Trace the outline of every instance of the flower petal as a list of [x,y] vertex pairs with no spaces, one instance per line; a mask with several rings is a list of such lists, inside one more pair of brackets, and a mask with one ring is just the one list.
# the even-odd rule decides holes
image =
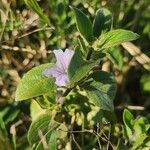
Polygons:
[[65,73],[61,72],[61,70],[56,66],[48,69],[47,69],[43,72],[45,76],[49,77],[53,76],[51,77],[56,77],[56,78],[61,75]]
[[74,51],[72,50],[66,49],[64,53],[65,61],[67,67],[67,69],[69,65],[73,55],[74,55]]
[[61,49],[57,50],[54,50],[54,53],[56,57],[57,62],[56,63],[57,67],[58,67],[65,72],[67,71],[69,64],[74,53],[74,51],[67,49],[66,49],[64,53]]
[[56,83],[55,81],[56,85],[61,86],[66,86],[66,85],[69,81],[67,74],[66,74],[63,72],[61,72],[60,67],[59,69],[56,65],[55,67],[48,69],[46,69],[43,73],[45,76],[50,77],[55,77],[56,81]]
[[67,49],[66,49],[64,53],[60,48],[59,50],[55,50],[53,51],[56,57],[56,65],[53,67],[45,70],[43,73],[45,76],[49,77],[51,76],[56,78],[56,85],[61,86],[66,86],[66,85],[69,81],[67,74],[67,70],[72,57],[74,53],[74,51]]
[[64,72],[65,72],[66,66],[64,57],[64,53],[60,48],[59,50],[55,50],[53,51],[55,55],[56,59],[56,66],[62,70]]
[[66,74],[62,75],[56,78],[56,83],[55,81],[56,85],[61,86],[66,86],[68,82],[68,78]]

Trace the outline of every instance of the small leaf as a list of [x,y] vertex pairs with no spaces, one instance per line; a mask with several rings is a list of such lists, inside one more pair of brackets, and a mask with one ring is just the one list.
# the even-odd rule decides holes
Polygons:
[[79,81],[88,74],[89,71],[94,67],[96,63],[90,63],[84,60],[83,60],[81,51],[77,48],[76,48],[75,52],[72,58],[68,68],[68,77],[69,75],[70,84],[75,83]]
[[56,137],[63,138],[65,138],[67,135],[67,129],[65,125],[55,121],[51,118],[51,114],[49,112],[45,112],[47,113],[42,114],[35,119],[32,123],[29,129],[28,134],[28,140],[31,146],[32,145],[37,144],[36,150],[40,150],[41,148],[42,146],[43,148],[42,140],[40,136],[41,135],[44,139],[45,137],[46,142],[48,143],[49,140],[51,136],[52,132],[56,132],[57,133]]
[[56,131],[52,131],[50,138],[48,143],[49,147],[50,150],[57,150],[57,135]]
[[39,132],[43,132],[42,133],[44,136],[48,131],[48,127],[50,123],[51,119],[51,116],[48,114],[44,114],[40,115],[35,121],[33,121],[29,129],[28,134],[28,140],[31,145],[32,145],[37,142],[41,140],[39,136]]
[[[67,131],[68,131],[66,127],[65,130],[63,130],[65,128],[60,127],[63,125],[64,126],[66,125],[62,124],[61,124],[55,121],[52,121],[53,126],[54,125],[58,125],[53,127],[55,128],[50,129],[49,127],[47,131],[44,135],[44,137],[46,141],[46,143],[48,143],[47,147],[45,149],[49,147],[50,150],[52,149],[53,150],[52,147],[55,148],[56,148],[57,144],[55,140],[58,138],[61,139],[65,140],[64,139],[67,135]],[[42,139],[38,142],[38,145],[37,145],[35,150],[43,150],[44,148],[43,144]],[[59,136],[59,135],[63,135],[64,136]],[[59,129],[63,129],[62,130],[59,130]]]
[[124,42],[135,40],[139,37],[139,35],[133,32],[127,30],[117,29],[118,30],[113,30],[106,33],[103,33],[97,40],[93,45],[94,49],[97,50],[101,50],[106,49],[119,45]]
[[105,52],[109,55],[107,55],[108,57],[118,68],[119,69],[121,70],[123,66],[123,57],[120,51],[120,49],[114,48],[110,48]]
[[133,149],[135,149],[141,145],[142,145],[144,141],[148,136],[146,134],[146,128],[144,120],[144,118],[142,117],[139,118],[134,121],[134,127],[133,125],[134,132],[134,136],[133,134],[134,138],[133,141],[134,141],[133,145]]
[[112,22],[113,18],[111,12],[109,10],[105,8],[100,8],[102,9],[99,9],[96,13],[95,19],[93,23],[93,32],[94,36],[98,38],[102,32],[105,32],[110,30],[112,25]]
[[88,94],[88,98],[96,105],[100,107],[100,109],[104,110],[113,111],[114,107],[113,104],[113,100],[115,96],[117,87],[116,88],[116,83],[113,76],[110,74],[106,72],[102,71],[96,71],[93,73],[88,77],[89,79],[84,83],[83,87],[87,93]]
[[67,14],[66,16],[66,4],[65,3],[60,1],[60,3],[59,1],[57,5],[56,6],[56,13],[57,13],[56,17],[58,17],[58,21],[59,21],[63,22],[66,18]]
[[125,125],[124,132],[124,136],[129,139],[129,137],[130,139],[133,133],[133,124],[134,118],[130,111],[129,112],[126,108],[123,113],[123,121]]
[[42,9],[41,8],[38,4],[36,0],[24,0],[27,6],[36,13],[37,13],[41,20],[49,25],[50,23],[50,21],[48,17],[44,14]]
[[76,17],[76,23],[78,31],[80,32],[82,37],[84,38],[89,42],[91,42],[93,39],[93,35],[92,24],[86,15],[81,11],[77,8],[74,8],[73,6],[73,10]]
[[33,122],[34,119],[35,121],[37,117],[38,117],[43,113],[45,113],[45,109],[42,109],[38,103],[34,100],[33,100],[30,105],[30,114]]
[[54,82],[52,78],[47,78],[49,77],[44,76],[43,72],[44,70],[53,66],[53,64],[47,63],[49,64],[44,64],[36,67],[32,69],[24,75],[19,84],[17,87],[15,100],[17,101],[24,100],[35,97],[45,94],[52,95],[56,94],[55,93],[56,87]]
[[136,118],[133,128],[136,132],[136,136],[137,134],[139,137],[140,134],[145,132],[146,130],[145,121],[144,123],[144,119],[145,118],[141,117],[137,119]]

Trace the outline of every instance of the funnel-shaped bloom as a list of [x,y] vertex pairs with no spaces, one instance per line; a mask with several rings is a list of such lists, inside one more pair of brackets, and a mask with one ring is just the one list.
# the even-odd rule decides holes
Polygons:
[[44,75],[48,77],[52,76],[53,77],[56,79],[56,85],[61,86],[66,86],[66,85],[69,81],[67,73],[68,67],[72,57],[74,53],[74,51],[67,49],[63,52],[60,48],[59,50],[55,50],[53,51],[55,55],[56,59],[56,63],[54,67],[47,69],[44,71]]

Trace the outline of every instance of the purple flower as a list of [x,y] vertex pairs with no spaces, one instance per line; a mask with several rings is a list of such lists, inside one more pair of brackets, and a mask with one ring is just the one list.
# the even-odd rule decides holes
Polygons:
[[54,67],[47,69],[44,71],[44,75],[48,77],[52,77],[51,76],[55,78],[56,80],[56,85],[61,86],[66,86],[66,85],[69,81],[67,73],[68,67],[72,57],[74,53],[74,51],[67,49],[63,52],[60,48],[59,50],[55,50],[53,51],[55,55],[56,59],[56,63]]

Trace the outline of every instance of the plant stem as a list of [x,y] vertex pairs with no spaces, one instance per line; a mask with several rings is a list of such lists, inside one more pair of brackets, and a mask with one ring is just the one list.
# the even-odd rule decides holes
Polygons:
[[90,60],[92,53],[92,48],[90,48],[87,54],[86,60]]
[[68,95],[69,93],[73,88],[67,88],[63,94],[62,96],[64,97]]

